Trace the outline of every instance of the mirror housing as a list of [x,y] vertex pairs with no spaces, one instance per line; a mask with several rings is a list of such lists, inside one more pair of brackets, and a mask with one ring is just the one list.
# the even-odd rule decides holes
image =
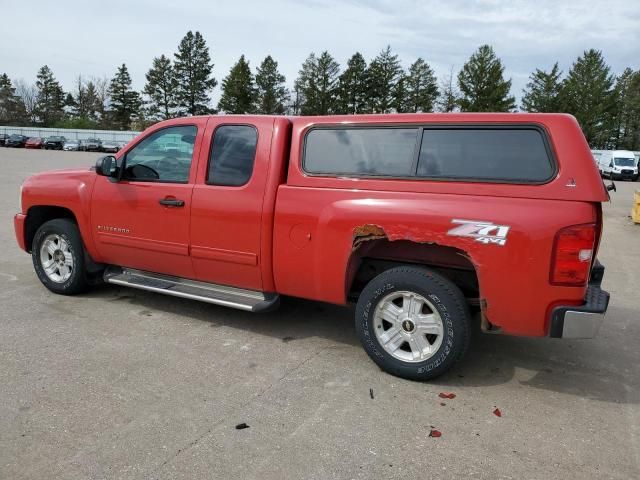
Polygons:
[[96,162],[95,168],[96,174],[112,178],[117,178],[118,171],[116,158],[112,155],[107,155],[99,158]]
[[607,191],[612,191],[617,192],[615,184],[612,180],[610,184],[606,186]]

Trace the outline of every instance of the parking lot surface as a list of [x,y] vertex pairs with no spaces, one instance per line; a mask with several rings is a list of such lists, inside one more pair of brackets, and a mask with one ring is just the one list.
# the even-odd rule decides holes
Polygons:
[[[640,228],[629,217],[634,191],[640,183],[619,182],[611,203],[605,205],[604,235],[599,257],[606,269],[603,287],[613,295],[608,314],[597,339],[577,341],[477,335],[466,360],[445,376],[429,383],[408,382],[381,372],[360,347],[354,334],[353,310],[285,297],[278,312],[258,315],[121,287],[105,286],[73,298],[50,294],[34,275],[30,257],[16,247],[11,216],[19,210],[19,186],[29,174],[50,169],[91,165],[100,154],[0,149],[0,285],[0,479],[73,479],[152,478],[267,479],[393,478],[640,479]],[[455,392],[455,399],[438,398],[440,392]],[[439,438],[429,437],[432,428],[442,432]],[[250,428],[235,429],[243,422]]]

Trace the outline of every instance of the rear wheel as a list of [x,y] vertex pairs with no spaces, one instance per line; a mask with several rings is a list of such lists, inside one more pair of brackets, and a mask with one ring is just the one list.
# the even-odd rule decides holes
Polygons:
[[41,282],[51,291],[58,294],[71,295],[84,291],[87,287],[84,250],[80,234],[76,224],[69,219],[54,219],[43,224],[35,234],[32,246],[32,259],[36,273]]
[[363,346],[373,361],[388,373],[411,380],[428,380],[443,374],[464,356],[469,344],[471,330],[469,313],[463,294],[454,284],[440,275],[426,268],[406,267],[397,267],[378,275],[366,286],[359,298],[356,310],[356,330]]

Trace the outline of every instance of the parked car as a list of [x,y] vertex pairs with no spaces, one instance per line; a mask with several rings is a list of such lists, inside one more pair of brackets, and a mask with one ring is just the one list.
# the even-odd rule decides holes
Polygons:
[[80,140],[68,140],[64,145],[63,150],[68,151],[80,151],[84,150],[84,146],[82,141]]
[[102,143],[102,151],[104,152],[113,153],[117,153],[120,149],[121,148],[118,142],[112,141],[106,141]]
[[597,155],[597,162],[600,173],[603,177],[607,177],[613,179],[626,180],[637,180],[638,176],[638,162],[633,152],[624,150],[606,150],[604,151],[599,151],[599,155]]
[[[94,168],[39,173],[25,180],[21,190],[21,211],[13,219],[19,247],[31,253],[36,275],[49,291],[70,296],[100,281],[257,312],[276,309],[281,294],[342,305],[355,302],[355,332],[374,363],[391,374],[420,381],[441,375],[461,359],[471,342],[475,318],[486,333],[588,339],[596,334],[609,304],[609,294],[600,288],[605,268],[596,260],[602,232],[602,203],[610,199],[576,119],[566,114],[494,113],[483,114],[441,113],[307,117],[239,116],[207,116],[172,119],[150,127],[120,153],[99,158]],[[179,151],[168,154],[155,146],[176,143]]]
[[0,146],[5,146],[5,142],[9,137],[9,135],[7,134],[0,134]]
[[39,137],[31,137],[29,138],[28,138],[25,144],[25,148],[30,149],[42,149],[43,147],[43,139]]
[[63,150],[66,139],[64,136],[53,136],[46,138],[44,144],[44,148],[47,150],[51,149],[56,150]]
[[20,148],[24,148],[28,137],[27,137],[23,135],[15,134],[11,134],[5,141],[5,146],[7,147]]
[[95,138],[91,138],[84,141],[85,152],[86,151],[93,151],[98,152],[102,151],[103,146],[102,145],[102,141],[99,139]]

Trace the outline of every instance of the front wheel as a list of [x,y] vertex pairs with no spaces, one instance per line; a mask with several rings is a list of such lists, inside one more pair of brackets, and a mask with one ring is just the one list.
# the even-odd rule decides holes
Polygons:
[[356,330],[364,348],[373,361],[386,372],[404,378],[415,380],[429,380],[443,374],[463,357],[469,345],[471,332],[470,315],[462,292],[446,278],[426,268],[406,267],[396,267],[377,276],[365,287],[359,298],[356,310]]
[[88,285],[85,273],[85,265],[84,250],[80,234],[77,225],[69,219],[55,219],[44,223],[35,234],[32,246],[32,259],[37,276],[46,288],[57,294],[72,295],[84,291]]

